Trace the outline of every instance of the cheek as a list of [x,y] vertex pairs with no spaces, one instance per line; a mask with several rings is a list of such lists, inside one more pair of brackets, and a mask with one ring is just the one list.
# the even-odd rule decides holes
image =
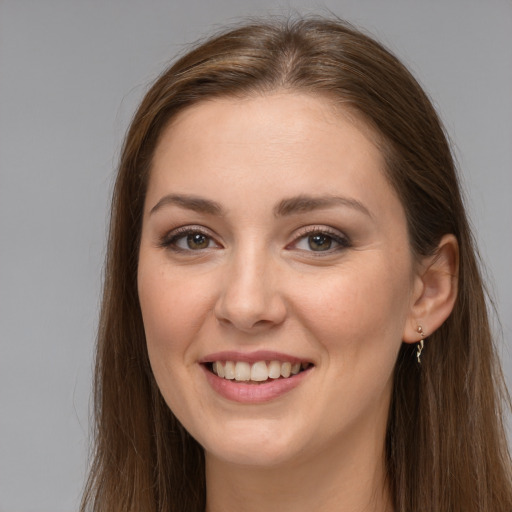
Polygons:
[[193,283],[174,274],[170,274],[156,264],[140,259],[138,275],[138,291],[149,353],[157,352],[168,361],[173,360],[169,356],[174,353],[184,350],[194,337],[201,324],[201,314],[206,308],[200,305],[209,299],[198,292]]
[[[385,342],[400,343],[409,305],[410,284],[408,275],[404,272],[399,273],[391,262],[372,261],[368,257],[369,263],[358,265],[348,265],[331,273],[320,280],[306,278],[301,284],[301,289],[310,291],[302,294],[295,302],[301,304],[301,314],[303,321],[317,336],[328,349],[353,347],[358,350],[370,345],[376,346]],[[296,294],[297,298],[299,294],[298,288]]]
[[191,382],[188,375],[195,362],[193,349],[201,324],[200,317],[206,308],[201,306],[201,300],[206,300],[191,282],[180,273],[170,272],[167,266],[147,256],[140,258],[138,274],[138,291],[143,320],[149,359],[154,377],[161,392],[170,409],[181,418],[183,412],[188,410],[186,395],[192,391],[192,386],[183,390],[179,385],[185,381]]

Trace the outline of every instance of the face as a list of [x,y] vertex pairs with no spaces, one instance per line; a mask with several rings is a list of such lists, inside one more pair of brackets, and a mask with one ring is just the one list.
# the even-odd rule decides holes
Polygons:
[[183,111],[162,134],[155,153],[145,202],[138,274],[138,288],[152,370],[168,406],[205,449],[206,456],[237,464],[274,465],[302,459],[311,461],[317,454],[372,446],[383,449],[393,370],[413,301],[414,264],[409,247],[403,207],[384,176],[382,156],[361,123],[335,109],[326,99],[300,94],[284,93],[246,99],[221,99],[204,102]]

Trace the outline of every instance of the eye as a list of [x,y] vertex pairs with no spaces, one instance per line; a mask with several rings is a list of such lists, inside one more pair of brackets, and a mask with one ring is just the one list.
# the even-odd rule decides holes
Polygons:
[[202,233],[190,233],[185,236],[183,236],[175,241],[175,245],[183,249],[188,249],[192,250],[205,249],[210,246],[211,240],[209,237]]
[[310,252],[334,252],[349,247],[350,245],[349,239],[340,233],[332,232],[324,228],[313,227],[315,228],[308,228],[308,230],[293,242],[288,248],[297,249]]
[[214,248],[220,248],[219,244],[209,235],[201,230],[192,228],[184,227],[186,228],[180,228],[171,232],[162,240],[161,245],[162,246],[178,252],[193,251],[197,251]]
[[308,249],[315,251],[325,251],[331,249],[334,242],[331,236],[327,235],[323,233],[317,233],[304,238],[298,245],[307,245]]

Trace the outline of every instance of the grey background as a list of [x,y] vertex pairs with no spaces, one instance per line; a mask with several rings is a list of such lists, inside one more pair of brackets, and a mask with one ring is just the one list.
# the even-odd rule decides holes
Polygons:
[[[322,3],[225,0],[118,0],[114,1],[38,0],[0,0],[0,512],[55,512],[76,510],[87,464],[89,401],[93,347],[99,303],[109,192],[124,130],[147,85],[177,51],[214,28],[248,14],[331,11],[371,31],[409,65],[433,98],[452,137],[463,176],[470,212],[502,320],[505,344],[512,340],[512,198],[512,2],[505,0],[400,1],[396,0],[333,0]],[[501,348],[507,375],[512,382],[512,360],[509,348]]]

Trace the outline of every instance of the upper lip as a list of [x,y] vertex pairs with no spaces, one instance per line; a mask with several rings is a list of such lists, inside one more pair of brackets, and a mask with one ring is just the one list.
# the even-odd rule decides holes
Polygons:
[[202,364],[212,363],[218,361],[242,361],[252,364],[261,361],[274,361],[297,363],[313,363],[308,358],[304,358],[274,351],[262,350],[250,352],[230,351],[224,351],[212,353],[205,356],[198,361]]

